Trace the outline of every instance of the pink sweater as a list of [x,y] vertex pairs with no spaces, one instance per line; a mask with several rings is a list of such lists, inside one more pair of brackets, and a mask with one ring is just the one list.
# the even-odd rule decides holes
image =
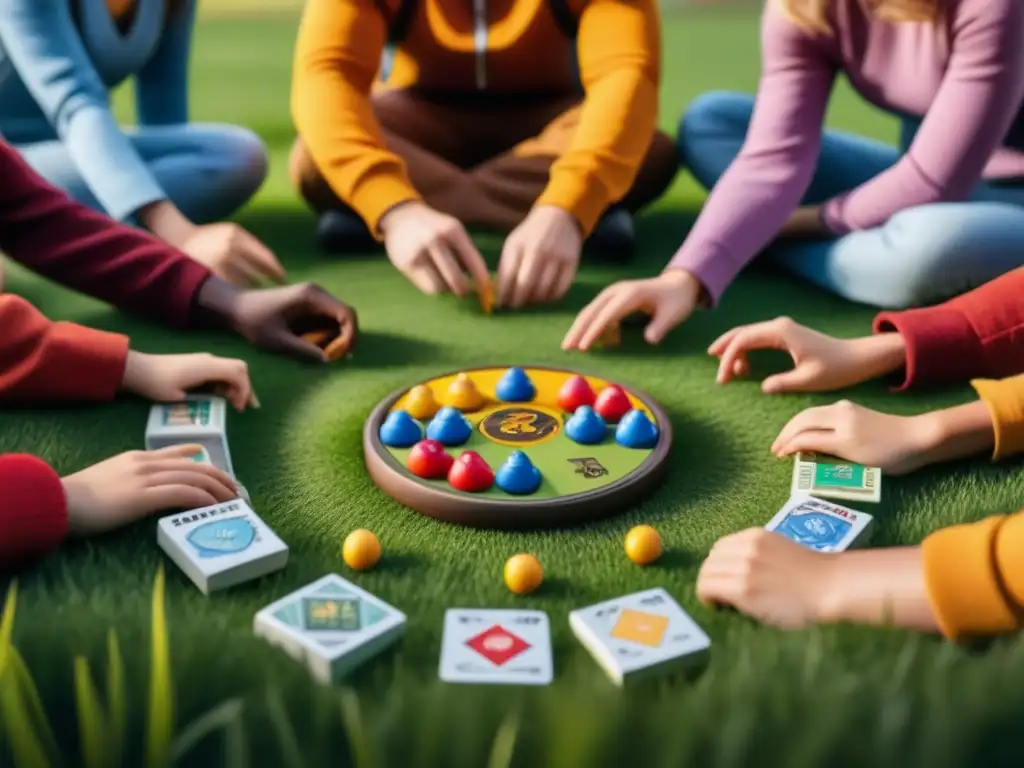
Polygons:
[[836,235],[877,226],[902,209],[929,203],[964,200],[981,179],[1024,177],[1024,123],[1019,118],[1024,97],[1024,0],[948,0],[946,16],[939,24],[883,22],[870,17],[866,0],[831,0],[832,37],[803,32],[787,19],[774,0],[768,0],[762,21],[762,73],[752,121],[742,150],[711,193],[696,224],[668,267],[688,270],[702,282],[713,303],[746,264],[773,239],[806,192],[815,169],[826,107],[836,75],[842,72],[865,99],[883,110],[925,118],[907,153],[894,166],[859,187],[826,202],[821,212],[825,226]]

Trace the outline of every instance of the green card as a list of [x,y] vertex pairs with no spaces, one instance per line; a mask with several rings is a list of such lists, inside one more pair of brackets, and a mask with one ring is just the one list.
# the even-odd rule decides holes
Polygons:
[[360,601],[356,598],[306,598],[303,599],[306,629],[316,631],[354,631],[359,629],[361,625],[360,616]]
[[864,486],[865,467],[860,465],[845,463],[832,464],[820,462],[816,464],[814,482],[815,487],[854,488],[860,488]]

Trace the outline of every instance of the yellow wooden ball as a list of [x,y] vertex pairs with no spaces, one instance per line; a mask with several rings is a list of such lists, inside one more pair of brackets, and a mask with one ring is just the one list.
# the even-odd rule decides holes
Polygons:
[[663,547],[661,537],[654,528],[648,525],[641,525],[633,528],[628,532],[625,541],[625,551],[630,560],[639,565],[647,565],[658,559],[663,552]]
[[541,584],[543,580],[543,568],[536,558],[528,554],[516,554],[506,562],[504,570],[504,579],[509,590],[516,594],[528,594],[536,590]]
[[352,569],[362,571],[373,568],[378,562],[381,556],[382,549],[378,539],[371,531],[364,529],[358,529],[349,534],[344,541],[342,549],[342,555],[345,562]]

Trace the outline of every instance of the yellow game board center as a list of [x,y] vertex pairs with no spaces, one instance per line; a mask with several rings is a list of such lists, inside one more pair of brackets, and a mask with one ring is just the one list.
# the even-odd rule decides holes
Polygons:
[[414,387],[408,392],[405,409],[414,419],[425,420],[431,419],[439,409],[440,405],[434,396],[433,391],[428,385],[422,384]]
[[541,585],[543,578],[543,571],[538,559],[528,554],[517,554],[508,560],[504,569],[504,578],[506,585],[512,593],[523,595],[531,593]]
[[459,374],[456,379],[449,387],[447,391],[446,404],[461,411],[471,411],[479,409],[485,401],[470,377],[465,374]]
[[666,630],[669,624],[669,618],[630,609],[625,609],[610,634],[615,638],[634,642],[652,647],[656,647],[661,644]]
[[360,571],[368,570],[377,564],[381,556],[381,546],[378,539],[371,531],[364,529],[358,529],[349,534],[343,543],[342,552],[343,559],[350,568]]
[[639,565],[646,565],[652,563],[660,557],[663,551],[662,539],[655,529],[648,525],[641,525],[633,528],[628,532],[625,541],[625,551],[630,560]]

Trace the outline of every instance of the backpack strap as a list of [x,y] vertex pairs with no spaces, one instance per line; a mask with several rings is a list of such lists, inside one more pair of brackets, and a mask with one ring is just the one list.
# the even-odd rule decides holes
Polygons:
[[548,5],[556,24],[561,32],[570,39],[575,40],[578,34],[578,19],[569,7],[569,0],[548,0]]
[[397,8],[392,12],[388,0],[374,0],[374,4],[382,14],[387,22],[389,31],[388,38],[388,43],[392,45],[400,45],[407,33],[417,10],[417,0],[398,0]]

